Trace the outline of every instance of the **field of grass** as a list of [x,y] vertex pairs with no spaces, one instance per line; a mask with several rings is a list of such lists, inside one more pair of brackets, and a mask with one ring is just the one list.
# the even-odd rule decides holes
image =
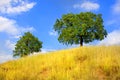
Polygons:
[[102,46],[97,46],[93,47],[81,47],[65,50],[58,51],[46,53],[47,54],[40,54],[26,57],[16,60],[11,61],[1,64],[0,65],[0,80],[120,80],[120,46],[106,46],[108,47]]

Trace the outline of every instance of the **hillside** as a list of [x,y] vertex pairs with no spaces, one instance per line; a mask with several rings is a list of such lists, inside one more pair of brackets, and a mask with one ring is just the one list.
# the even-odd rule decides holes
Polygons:
[[107,46],[109,47],[101,46],[97,46],[93,47],[82,47],[65,50],[58,51],[52,52],[45,54],[40,54],[26,57],[16,60],[11,61],[1,64],[0,65],[0,80],[120,80],[120,46]]

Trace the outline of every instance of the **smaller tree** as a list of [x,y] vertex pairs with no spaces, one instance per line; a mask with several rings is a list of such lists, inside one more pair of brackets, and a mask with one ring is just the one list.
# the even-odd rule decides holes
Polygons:
[[42,42],[37,39],[39,38],[37,38],[30,33],[31,32],[27,32],[25,33],[24,34],[21,38],[20,36],[20,40],[18,40],[16,45],[15,46],[15,50],[13,50],[13,56],[18,56],[22,57],[33,53],[34,52],[38,52],[42,50],[39,48],[42,48]]

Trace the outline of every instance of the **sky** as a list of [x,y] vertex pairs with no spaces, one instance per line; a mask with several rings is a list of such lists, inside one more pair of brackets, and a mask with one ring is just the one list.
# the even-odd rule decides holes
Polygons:
[[0,0],[0,63],[10,60],[14,59],[12,56],[13,53],[11,52],[14,50],[16,42],[20,39],[18,38],[24,34],[24,32],[30,31],[34,36],[35,36],[39,38],[39,40],[43,42],[43,45],[42,52],[52,51],[57,50],[69,48],[74,47],[78,46],[77,45],[69,46],[64,45],[58,42],[57,37],[58,39],[58,34],[53,30],[53,26],[56,20],[56,19],[60,19],[63,14],[71,13],[78,14],[81,12],[86,12],[90,11],[96,14],[102,14],[102,17],[104,21],[104,26],[108,33],[108,35],[104,40],[100,41],[95,41],[91,43],[87,44],[88,45],[120,45],[120,0]]

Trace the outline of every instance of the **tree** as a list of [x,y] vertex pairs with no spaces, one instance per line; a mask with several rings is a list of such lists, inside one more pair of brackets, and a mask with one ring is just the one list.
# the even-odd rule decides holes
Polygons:
[[83,46],[83,42],[86,43],[92,42],[94,40],[100,40],[104,39],[107,35],[107,31],[104,28],[103,24],[103,20],[101,16],[103,15],[99,14],[95,14],[91,12],[82,12],[79,14],[75,14],[71,13],[63,15],[62,18],[56,20],[55,24],[54,25],[54,30],[58,32],[59,35],[58,40],[59,42],[67,45],[69,44],[73,45],[71,44],[80,44],[80,46]]
[[21,38],[20,36],[20,40],[18,40],[16,45],[15,46],[15,50],[13,50],[13,54],[14,52],[13,56],[18,56],[22,57],[33,53],[34,52],[38,52],[42,50],[39,48],[42,48],[42,42],[37,39],[39,38],[37,38],[30,33],[31,32],[27,32],[25,33],[24,34]]

